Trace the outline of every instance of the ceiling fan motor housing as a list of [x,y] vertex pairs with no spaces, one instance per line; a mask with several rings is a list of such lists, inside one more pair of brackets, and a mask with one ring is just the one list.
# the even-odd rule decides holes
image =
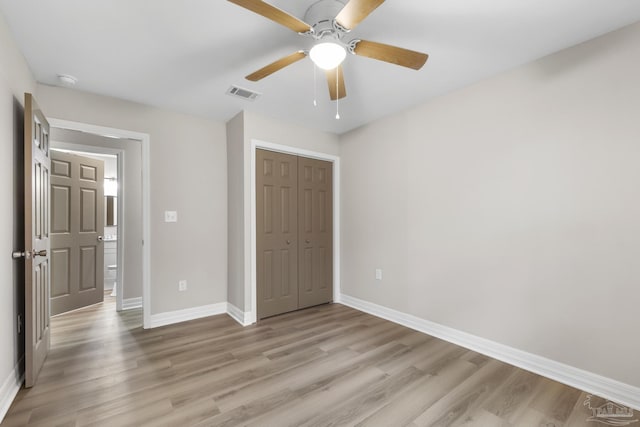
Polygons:
[[304,16],[304,21],[313,27],[313,31],[312,36],[318,40],[327,38],[331,38],[337,41],[341,39],[344,33],[346,33],[346,29],[342,28],[335,22],[335,18],[346,4],[339,0],[320,0],[309,7]]

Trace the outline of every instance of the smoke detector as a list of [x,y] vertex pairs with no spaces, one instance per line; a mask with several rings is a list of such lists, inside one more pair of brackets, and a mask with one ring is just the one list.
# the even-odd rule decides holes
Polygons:
[[66,74],[58,74],[58,79],[61,84],[65,86],[73,86],[77,83],[78,79],[76,77]]

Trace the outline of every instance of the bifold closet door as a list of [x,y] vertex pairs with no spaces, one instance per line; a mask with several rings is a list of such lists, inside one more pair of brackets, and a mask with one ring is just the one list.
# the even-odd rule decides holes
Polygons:
[[333,226],[332,163],[314,159],[298,157],[298,210],[299,250],[298,275],[299,279],[298,298],[299,302],[298,309],[331,302],[333,298]]
[[260,319],[298,309],[298,200],[298,160],[296,156],[256,149],[256,225],[257,315]]
[[332,163],[328,162],[258,149],[256,155],[256,258],[257,314],[259,319],[303,308],[330,302],[333,298],[333,222]]

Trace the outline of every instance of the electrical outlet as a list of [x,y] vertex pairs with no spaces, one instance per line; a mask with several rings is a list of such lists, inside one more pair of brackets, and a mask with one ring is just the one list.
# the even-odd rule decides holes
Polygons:
[[375,272],[375,279],[381,281],[382,279],[382,269],[376,269]]
[[185,280],[180,280],[178,286],[179,291],[186,291],[187,289],[187,281]]

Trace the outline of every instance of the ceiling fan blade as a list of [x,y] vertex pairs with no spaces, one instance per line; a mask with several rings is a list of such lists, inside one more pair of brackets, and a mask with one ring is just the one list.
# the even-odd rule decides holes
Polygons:
[[299,19],[261,0],[228,0],[230,2],[245,8],[253,12],[263,16],[296,32],[300,33],[304,33],[311,30],[311,26]]
[[245,79],[252,81],[258,81],[289,65],[290,65],[306,57],[305,52],[299,51],[292,54],[282,58],[258,70],[253,73],[246,76]]
[[374,10],[386,0],[350,0],[342,9],[336,17],[335,20],[343,27],[348,30],[352,30]]
[[332,100],[340,99],[346,97],[346,91],[344,79],[343,69],[341,65],[336,68],[338,69],[327,70],[325,71],[329,88],[330,98]]
[[353,51],[356,55],[363,56],[375,59],[418,70],[427,62],[428,55],[423,53],[375,42],[360,40],[355,45]]

